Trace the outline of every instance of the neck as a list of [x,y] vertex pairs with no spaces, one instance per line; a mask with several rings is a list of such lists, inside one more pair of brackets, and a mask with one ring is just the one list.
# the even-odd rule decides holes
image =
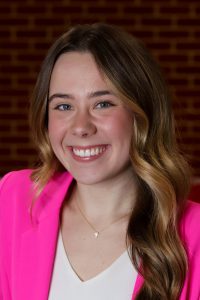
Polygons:
[[130,213],[134,205],[134,201],[136,197],[137,191],[137,187],[135,178],[132,170],[125,175],[127,176],[113,178],[104,182],[99,183],[94,185],[85,185],[78,182],[75,188],[73,195],[73,202],[78,202],[81,208],[91,221],[95,220],[95,223],[98,219],[105,222],[112,219],[126,215]]

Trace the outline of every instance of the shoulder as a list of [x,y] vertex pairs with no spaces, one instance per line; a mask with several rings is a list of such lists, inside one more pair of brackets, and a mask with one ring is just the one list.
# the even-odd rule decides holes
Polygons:
[[31,180],[30,178],[32,171],[31,169],[26,169],[18,171],[13,171],[6,174],[0,181],[0,193],[5,189],[3,188],[12,187],[12,189],[19,186],[19,184],[31,184]]
[[[56,173],[52,176],[44,187],[41,193],[37,195],[34,182],[32,181],[31,176],[33,170],[29,169],[24,169],[26,170],[14,171],[9,173],[4,176],[0,181],[0,222],[5,228],[5,224],[11,224],[13,220],[17,220],[22,223],[29,223],[31,213],[31,216],[39,214],[44,210],[48,210],[48,207],[57,207],[63,199],[64,195],[71,183],[73,179],[71,175],[67,172],[60,172]],[[34,201],[34,207],[32,206]]]
[[29,192],[30,194],[31,186],[33,185],[30,177],[33,170],[27,169],[26,170],[14,171],[11,172],[6,174],[0,181],[0,217],[1,219],[5,219],[6,214],[7,216],[12,215],[13,211],[14,213],[14,208],[16,208],[16,203],[22,204],[26,202],[22,200],[29,198],[28,197]]
[[[31,175],[33,171],[32,169],[26,169],[18,171],[13,171],[6,174],[0,181],[0,207],[2,203],[2,198],[6,199],[7,198],[9,199],[9,203],[12,198],[27,198],[32,197],[35,192],[35,187],[34,183],[31,178]],[[68,182],[70,183],[72,180],[72,176],[67,172],[58,172],[53,175],[49,180],[45,186],[41,194],[46,194],[46,193],[50,194],[56,190],[62,190]]]
[[[181,221],[182,226],[187,226],[188,229],[193,230],[196,225],[199,224],[200,216],[200,203],[195,202],[191,201],[187,201],[185,208],[183,212],[182,218]],[[200,232],[200,229],[199,230]]]
[[5,175],[0,181],[0,199],[4,196],[10,197],[13,194],[18,191],[24,192],[28,189],[27,188],[29,189],[32,184],[31,178],[30,178],[32,171],[31,169],[24,169],[26,170],[14,171],[10,172]]
[[200,255],[200,228],[199,224],[200,218],[200,203],[192,202],[193,201],[188,201],[186,205],[185,209],[183,213],[180,225],[181,236],[183,240],[183,241],[188,249],[189,253],[191,253],[194,251],[196,252],[198,248],[199,257]]

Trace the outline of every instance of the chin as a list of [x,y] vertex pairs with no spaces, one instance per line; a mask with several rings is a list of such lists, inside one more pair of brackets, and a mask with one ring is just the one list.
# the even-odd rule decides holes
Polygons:
[[104,181],[104,180],[96,178],[92,177],[94,178],[86,177],[87,176],[83,177],[75,176],[74,177],[77,183],[84,185],[94,185],[99,183],[103,181]]

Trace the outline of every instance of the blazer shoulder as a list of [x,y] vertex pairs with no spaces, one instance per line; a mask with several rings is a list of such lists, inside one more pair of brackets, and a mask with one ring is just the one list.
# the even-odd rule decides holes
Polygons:
[[10,172],[3,176],[3,177],[0,181],[0,196],[5,189],[9,189],[9,193],[10,193],[23,186],[25,187],[28,185],[30,186],[32,183],[31,177],[30,177],[33,170],[29,169],[23,169],[25,170],[14,171]]
[[198,253],[199,259],[200,257],[200,228],[199,224],[200,216],[200,203],[192,202],[193,201],[188,201],[182,216],[181,223],[180,232],[181,230],[181,236],[187,248],[191,254],[194,253]]
[[[182,224],[186,226],[191,228],[193,231],[196,227],[198,223],[199,225],[200,215],[200,203],[195,202],[188,200],[186,204],[186,206],[183,212],[182,219]],[[200,227],[199,230],[200,232]]]
[[31,198],[31,193],[33,185],[30,176],[33,170],[26,169],[28,170],[14,171],[8,173],[1,179],[0,184],[0,239],[6,241],[10,240],[12,235],[11,231],[16,229],[16,222],[22,225],[26,228],[26,224],[30,224],[30,218],[28,209]]
[[[15,203],[17,199],[23,199],[28,198],[28,196],[33,189],[33,183],[30,177],[33,170],[29,169],[25,169],[27,170],[14,171],[7,173],[0,181],[0,209],[8,207],[13,206],[13,200]],[[19,201],[19,203],[21,202],[22,203],[24,201]]]
[[6,188],[12,188],[12,190],[16,188],[14,187],[19,187],[19,185],[28,184],[30,185],[32,182],[30,177],[33,170],[29,169],[23,169],[25,170],[13,171],[12,171],[3,176],[3,177],[0,181],[0,193]]

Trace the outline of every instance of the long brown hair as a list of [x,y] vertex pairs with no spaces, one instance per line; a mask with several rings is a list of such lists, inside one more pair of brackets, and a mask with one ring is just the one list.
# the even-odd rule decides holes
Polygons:
[[98,66],[116,88],[121,98],[134,114],[133,135],[130,151],[130,158],[138,180],[139,191],[135,207],[130,218],[127,233],[127,242],[131,245],[130,252],[133,263],[144,278],[144,283],[136,298],[138,300],[152,299],[173,300],[178,299],[185,278],[187,267],[187,257],[179,236],[178,225],[180,213],[184,205],[189,185],[187,164],[179,152],[176,142],[173,116],[169,94],[164,80],[159,68],[154,60],[142,43],[131,35],[114,26],[103,24],[94,24],[92,25],[79,25],[72,28],[60,37],[49,50],[41,69],[32,98],[30,110],[30,121],[34,140],[39,150],[41,165],[33,172],[32,179],[42,188],[53,173],[62,167],[52,151],[48,136],[48,94],[50,78],[55,62],[61,54],[72,51],[87,52],[92,54]]

